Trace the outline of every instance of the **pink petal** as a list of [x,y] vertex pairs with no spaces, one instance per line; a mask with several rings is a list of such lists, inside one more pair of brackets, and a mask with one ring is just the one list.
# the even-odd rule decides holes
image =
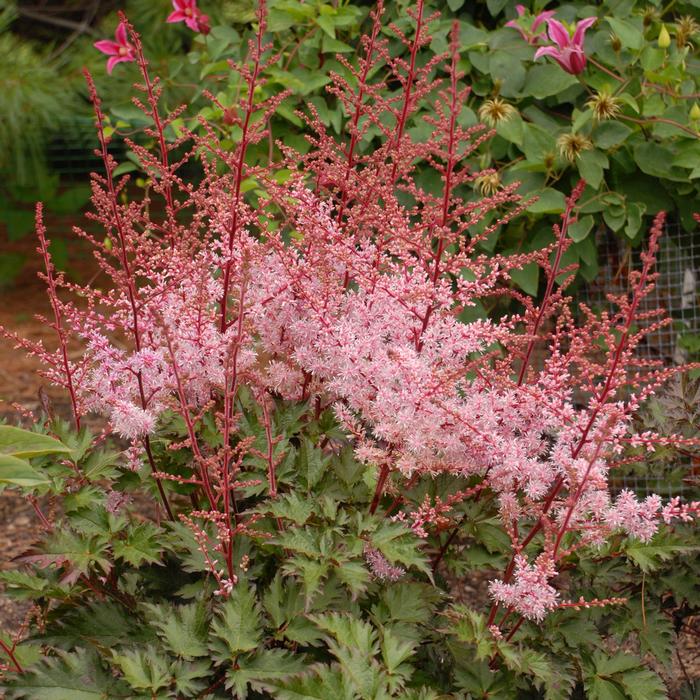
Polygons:
[[109,56],[114,56],[119,54],[120,45],[110,40],[101,40],[94,43],[94,47],[103,53]]
[[578,48],[569,52],[567,56],[565,56],[565,60],[568,64],[569,68],[567,69],[572,75],[577,75],[584,71],[586,64],[586,56],[584,52]]
[[116,41],[123,46],[127,46],[128,44],[127,29],[125,23],[120,23],[116,30],[115,35]]
[[576,26],[575,32],[573,38],[573,44],[582,48],[585,34],[586,30],[591,26],[597,21],[597,17],[591,17],[583,20],[579,22]]
[[113,56],[108,59],[107,64],[107,71],[111,76],[114,66],[121,62],[122,62],[123,58],[119,56]]
[[536,60],[542,56],[549,56],[553,58],[558,61],[560,61],[562,57],[561,52],[556,48],[552,46],[545,46],[537,49],[534,56],[534,60]]
[[526,10],[525,6],[521,4],[517,4],[515,8],[517,13],[519,17],[523,16]]
[[534,31],[542,24],[549,20],[555,13],[554,11],[543,11],[537,15],[531,27],[532,31]]
[[180,12],[184,11],[187,7],[187,3],[186,0],[173,0],[173,7],[174,7],[176,11],[180,11]]
[[562,23],[557,20],[550,18],[547,22],[550,39],[555,42],[560,48],[564,48],[570,44],[570,37],[568,32]]
[[170,23],[174,23],[188,20],[183,10],[176,10],[169,15],[166,22]]
[[208,34],[211,30],[209,22],[209,16],[204,14],[199,16],[199,32],[203,34]]
[[199,32],[199,26],[198,17],[190,16],[185,19],[185,22],[189,29],[195,32]]

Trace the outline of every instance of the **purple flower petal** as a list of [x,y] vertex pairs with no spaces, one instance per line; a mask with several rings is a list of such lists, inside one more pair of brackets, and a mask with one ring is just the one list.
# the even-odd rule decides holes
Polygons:
[[109,40],[101,40],[94,43],[94,47],[103,53],[109,56],[115,56],[119,54],[120,45],[113,41]]
[[550,18],[547,23],[550,39],[558,45],[562,49],[570,45],[570,37],[568,32],[562,23],[557,20]]
[[573,38],[573,44],[582,48],[586,30],[591,26],[597,21],[597,17],[591,17],[583,20],[578,23],[575,30]]
[[128,46],[127,31],[126,25],[124,23],[120,23],[115,32],[115,36],[117,43],[123,46]]

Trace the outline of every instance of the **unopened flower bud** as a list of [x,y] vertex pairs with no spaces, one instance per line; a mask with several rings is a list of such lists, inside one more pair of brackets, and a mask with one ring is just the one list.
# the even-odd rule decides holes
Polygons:
[[658,38],[658,44],[659,48],[665,49],[669,47],[671,43],[671,38],[669,33],[665,26],[666,25],[662,25]]
[[690,110],[689,116],[692,121],[696,121],[700,120],[700,104],[699,106],[697,102],[695,102]]

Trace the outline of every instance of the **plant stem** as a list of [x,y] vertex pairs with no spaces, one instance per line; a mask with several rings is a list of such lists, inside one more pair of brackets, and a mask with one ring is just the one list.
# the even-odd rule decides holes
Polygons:
[[375,514],[381,498],[382,494],[389,472],[389,467],[388,462],[382,465],[375,490],[374,496],[369,509],[370,514]]
[[9,647],[4,641],[0,639],[0,646],[7,655],[14,665],[18,673],[25,673],[23,668],[17,659],[13,649],[16,647]]

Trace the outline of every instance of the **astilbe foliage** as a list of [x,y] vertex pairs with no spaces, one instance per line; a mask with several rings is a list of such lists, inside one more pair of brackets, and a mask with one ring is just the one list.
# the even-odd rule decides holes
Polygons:
[[[665,508],[656,496],[640,501],[628,491],[612,499],[607,479],[629,447],[651,451],[661,442],[693,445],[693,439],[637,431],[634,420],[639,408],[675,371],[634,353],[647,334],[669,321],[641,304],[656,282],[653,267],[664,216],[655,219],[640,271],[630,273],[631,295],[612,299],[618,310],[597,315],[583,305],[579,315],[565,289],[575,270],[561,266],[584,183],[571,192],[552,246],[529,254],[484,254],[481,243],[494,231],[527,208],[515,183],[477,197],[475,183],[490,172],[473,169],[473,152],[493,133],[483,125],[465,126],[461,110],[470,89],[460,82],[458,32],[453,30],[450,55],[425,58],[431,20],[420,1],[411,12],[416,32],[410,36],[392,28],[408,58],[396,58],[381,27],[382,6],[373,11],[373,29],[362,39],[357,63],[339,58],[345,72],[334,76],[328,93],[343,104],[348,120],[340,139],[327,131],[312,106],[306,114],[309,148],[302,154],[279,142],[279,160],[251,164],[248,149],[273,136],[266,125],[285,93],[260,100],[262,68],[275,59],[266,43],[264,6],[259,9],[257,39],[250,44],[247,64],[234,65],[244,84],[239,105],[220,104],[239,137],[233,151],[224,148],[213,125],[168,143],[163,133],[182,112],[162,113],[160,81],[150,75],[137,32],[123,17],[142,77],[135,103],[151,121],[146,131],[155,148],[127,141],[151,179],[150,194],[133,200],[128,178],[116,179],[100,100],[88,73],[104,172],[92,176],[94,219],[104,233],[77,232],[91,243],[106,284],[81,287],[54,273],[40,215],[38,233],[60,346],[56,353],[22,342],[43,360],[48,378],[69,390],[77,429],[88,412],[105,414],[114,433],[130,444],[125,451],[131,469],[149,466],[165,517],[188,527],[224,601],[235,594],[250,565],[243,541],[283,536],[286,525],[279,513],[265,526],[266,511],[251,506],[250,493],[265,494],[274,502],[294,489],[277,481],[283,464],[277,412],[295,405],[318,420],[332,411],[339,425],[317,439],[325,456],[334,456],[350,439],[356,460],[375,474],[368,510],[429,541],[445,529],[453,534],[431,555],[436,568],[455,536],[457,506],[470,502],[490,509],[510,545],[511,561],[490,587],[493,606],[486,624],[497,640],[511,639],[525,619],[540,621],[555,608],[605,605],[572,590],[576,604],[561,598],[558,580],[562,562],[601,546],[619,532],[648,542],[661,519],[690,518],[697,508],[673,503]],[[533,263],[543,268],[547,283],[539,303],[511,286],[511,273]],[[362,552],[373,577],[390,585],[407,571],[367,542]],[[467,321],[478,300],[511,298],[513,311],[496,318]],[[428,100],[434,105],[428,140],[414,140],[411,129],[417,106]],[[261,440],[246,434],[242,395],[258,405]],[[411,502],[411,491],[439,480],[458,485],[450,491]],[[178,420],[183,436],[163,450],[153,444],[169,421]],[[200,162],[204,175],[195,183],[182,178],[180,168],[191,160]],[[68,339],[82,342],[80,362],[69,359]],[[439,174],[440,190],[425,186],[427,170]],[[123,508],[127,499],[110,494],[111,513]],[[247,474],[252,463],[263,464],[265,480]],[[181,469],[168,469],[168,459],[187,454]]]

